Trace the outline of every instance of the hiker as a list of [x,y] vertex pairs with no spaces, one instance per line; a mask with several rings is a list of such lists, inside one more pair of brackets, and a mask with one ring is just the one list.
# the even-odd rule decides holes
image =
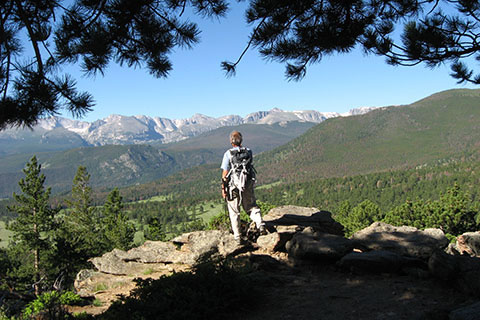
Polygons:
[[237,131],[233,131],[230,135],[230,141],[232,148],[226,151],[223,157],[221,166],[222,172],[222,197],[226,200],[234,238],[239,244],[243,242],[240,227],[240,205],[254,222],[261,235],[266,233],[266,232],[260,209],[257,205],[254,193],[255,175],[255,170],[252,164],[253,158],[252,151],[248,148],[242,146],[242,137],[241,133]]

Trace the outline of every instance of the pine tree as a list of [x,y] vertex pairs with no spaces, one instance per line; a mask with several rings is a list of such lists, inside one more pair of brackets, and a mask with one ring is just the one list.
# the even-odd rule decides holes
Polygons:
[[104,215],[103,224],[105,235],[107,242],[107,249],[110,250],[114,248],[125,250],[131,248],[133,241],[135,232],[135,228],[129,221],[123,210],[122,198],[117,187],[109,194],[104,206]]
[[426,216],[427,223],[427,227],[441,228],[446,233],[456,236],[465,232],[477,230],[478,225],[476,221],[476,216],[478,213],[478,209],[474,207],[468,193],[461,190],[458,184],[456,182],[453,187],[448,189],[446,193],[440,196],[439,200],[433,202],[427,206],[428,212]]
[[154,218],[150,218],[144,235],[146,240],[160,241],[164,241],[166,238],[166,234],[164,230],[163,225],[158,217],[152,217]]
[[90,176],[85,166],[79,166],[73,181],[72,194],[72,200],[68,201],[69,206],[71,210],[65,217],[65,222],[70,230],[79,237],[79,244],[87,256],[90,257],[100,254],[102,251],[102,238],[99,237],[100,221],[96,208],[92,204],[92,190],[89,184]]
[[39,284],[42,276],[45,276],[47,272],[46,267],[43,263],[45,257],[41,257],[43,253],[48,254],[54,244],[53,239],[53,233],[56,227],[55,216],[58,211],[49,206],[50,188],[44,189],[45,176],[41,172],[41,165],[37,163],[37,159],[34,155],[23,171],[26,177],[20,180],[19,185],[23,194],[13,194],[16,204],[8,208],[19,215],[14,222],[9,225],[9,229],[14,232],[13,239],[20,245],[24,246],[30,250],[33,257],[33,277],[35,294],[39,294],[40,288]]
[[[369,200],[365,200],[353,208],[346,218],[342,219],[339,222],[343,224],[345,228],[345,234],[348,236],[352,235],[355,232],[369,226],[371,224],[376,221],[381,221],[383,217],[377,204]],[[345,210],[350,205],[346,202],[343,206]]]
[[109,1],[5,0],[0,4],[0,110],[0,130],[8,126],[31,126],[45,116],[58,114],[61,109],[71,112],[75,116],[81,116],[92,109],[94,105],[93,97],[88,92],[81,92],[77,89],[75,80],[62,69],[70,63],[78,63],[86,75],[103,74],[112,60],[126,66],[145,67],[154,77],[166,77],[172,68],[170,55],[176,47],[191,47],[199,41],[199,32],[198,25],[181,16],[187,7],[202,16],[221,16],[227,11],[227,4],[224,0],[194,1],[133,1],[129,0]]
[[79,166],[73,181],[71,200],[67,201],[68,209],[64,211],[65,215],[62,225],[58,229],[56,233],[57,255],[55,258],[56,264],[66,277],[67,282],[72,282],[79,269],[86,267],[88,258],[100,255],[105,251],[105,240],[102,235],[100,218],[96,209],[92,204],[91,192],[92,192],[89,182],[90,176],[84,166]]

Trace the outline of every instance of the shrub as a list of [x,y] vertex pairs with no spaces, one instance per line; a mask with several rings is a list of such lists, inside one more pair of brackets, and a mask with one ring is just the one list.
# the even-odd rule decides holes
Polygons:
[[416,227],[420,229],[429,228],[440,228],[447,234],[450,240],[456,235],[459,235],[465,232],[477,230],[478,226],[479,210],[476,204],[472,202],[470,195],[466,192],[461,191],[456,183],[452,188],[448,189],[445,194],[441,195],[439,200],[431,201],[426,201],[419,200],[415,202],[408,201],[396,208],[386,214],[384,221],[394,225],[408,225]]
[[29,303],[25,308],[23,314],[26,318],[33,317],[41,313],[45,315],[46,318],[51,319],[64,319],[68,318],[68,313],[64,306],[67,305],[72,305],[80,302],[81,298],[77,295],[71,291],[67,291],[63,293],[56,291],[49,291],[51,292],[46,292],[40,295],[34,300]]
[[351,208],[350,204],[347,202],[342,203],[339,208],[339,212],[334,218],[345,227],[345,236],[351,236],[355,232],[368,226],[374,222],[382,220],[382,216],[378,205],[369,200],[365,200],[355,207]]

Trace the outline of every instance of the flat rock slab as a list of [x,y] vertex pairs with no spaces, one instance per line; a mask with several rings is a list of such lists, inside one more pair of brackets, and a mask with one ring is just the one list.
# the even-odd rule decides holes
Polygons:
[[441,249],[442,250],[446,248],[449,242],[441,229],[430,229],[420,230],[416,228],[407,226],[397,227],[381,222],[374,222],[372,225],[355,233],[352,238],[356,245],[362,249],[391,251],[399,254],[423,259],[427,260],[432,255],[434,251]]
[[178,272],[185,271],[189,269],[188,265],[168,264],[170,265],[160,264],[147,264],[145,268],[134,270],[136,273],[121,275],[101,272],[93,270],[87,269],[82,270],[78,273],[74,283],[76,293],[82,297],[101,297],[102,302],[109,303],[109,297],[116,301],[116,294],[128,294],[135,286],[134,278],[150,278],[157,279],[164,275],[170,274],[173,272]]
[[316,208],[312,208],[288,205],[271,209],[268,214],[263,217],[268,227],[275,226],[278,232],[287,232],[294,233],[302,230],[307,227],[312,227],[315,231],[343,236],[344,235],[343,226],[332,218],[330,212],[326,211],[321,211]]

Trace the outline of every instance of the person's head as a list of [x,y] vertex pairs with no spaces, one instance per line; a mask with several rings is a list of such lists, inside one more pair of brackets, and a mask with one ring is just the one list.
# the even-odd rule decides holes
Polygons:
[[242,142],[243,138],[241,133],[237,131],[232,131],[230,135],[230,143],[235,146],[240,146]]

